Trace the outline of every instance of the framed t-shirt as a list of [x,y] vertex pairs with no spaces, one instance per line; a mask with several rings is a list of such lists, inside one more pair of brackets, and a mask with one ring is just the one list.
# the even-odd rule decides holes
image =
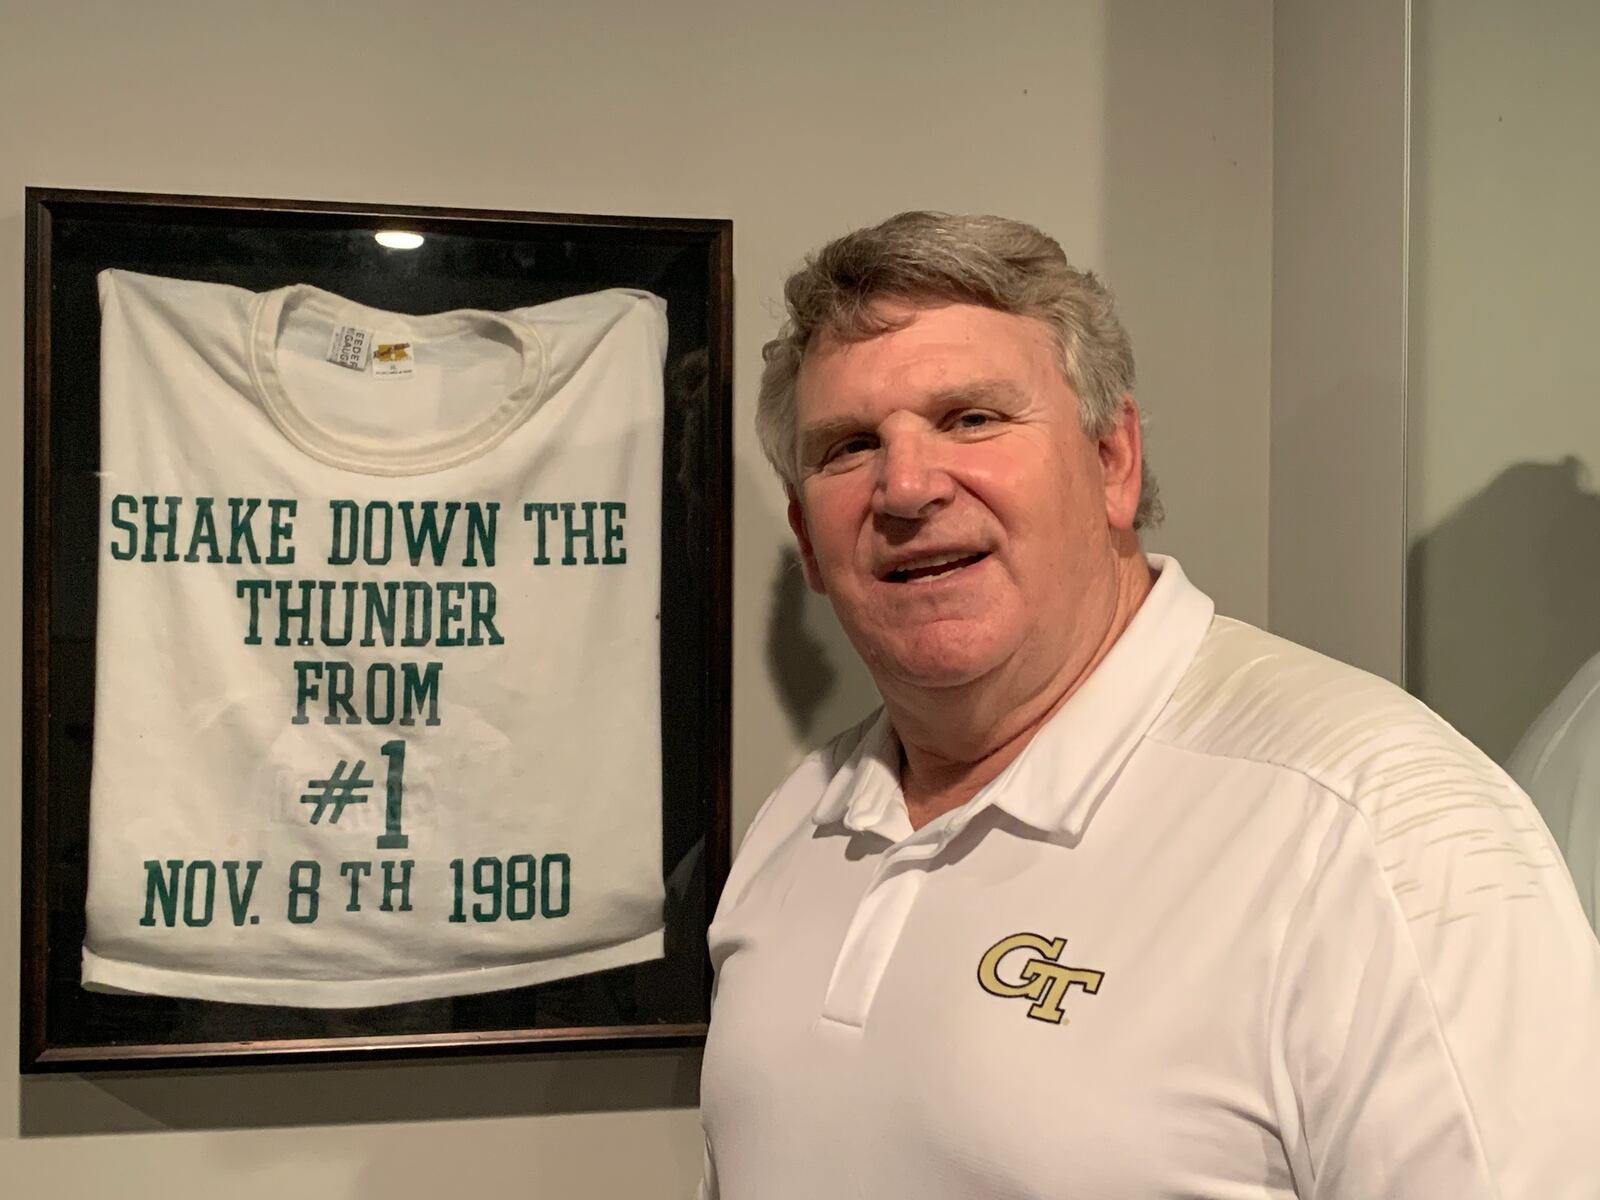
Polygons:
[[727,859],[729,224],[38,191],[30,193],[24,1067],[38,1069],[269,1057],[692,1041],[702,1035],[709,1003],[703,932]]

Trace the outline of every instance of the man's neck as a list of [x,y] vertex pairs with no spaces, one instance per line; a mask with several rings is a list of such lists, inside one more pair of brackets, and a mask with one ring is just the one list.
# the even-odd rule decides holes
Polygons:
[[1118,558],[1118,583],[1109,612],[1087,630],[1081,653],[1060,665],[1054,674],[1020,695],[1011,687],[988,680],[926,694],[885,695],[886,708],[902,748],[901,785],[913,830],[966,803],[1020,755],[1030,741],[1092,674],[1127,627],[1151,590],[1153,580],[1142,553],[1136,549]]

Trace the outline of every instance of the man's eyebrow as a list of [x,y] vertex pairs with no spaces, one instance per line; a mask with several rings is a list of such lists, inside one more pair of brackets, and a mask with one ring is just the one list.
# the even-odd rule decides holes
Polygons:
[[951,404],[1011,401],[1019,401],[1025,398],[1025,393],[1013,380],[1001,378],[970,381],[931,393],[928,398],[930,402],[947,406]]
[[1008,378],[970,380],[929,391],[916,406],[931,412],[963,407],[979,407],[987,405],[1003,408],[1016,408],[1026,402],[1028,394],[1025,389]]
[[[990,404],[1017,404],[1025,399],[1025,392],[1012,380],[997,378],[975,380],[931,391],[917,403],[918,408],[939,410],[959,406]],[[798,438],[801,461],[820,453],[839,438],[869,429],[871,423],[863,418],[844,416],[824,419],[805,426],[799,430]]]
[[809,462],[835,441],[849,434],[861,432],[866,425],[863,421],[846,417],[839,417],[822,420],[808,425],[799,431],[799,455],[801,462]]

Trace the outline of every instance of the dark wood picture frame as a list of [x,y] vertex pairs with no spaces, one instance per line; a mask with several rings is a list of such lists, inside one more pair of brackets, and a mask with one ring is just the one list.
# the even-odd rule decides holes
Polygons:
[[[732,230],[728,220],[639,218],[29,188],[27,194],[21,1024],[20,1068],[29,1072],[381,1059],[528,1051],[683,1046],[703,1041],[712,978],[703,937],[728,868],[730,751]],[[661,536],[661,699],[663,877],[666,887],[664,958],[521,988],[364,1008],[304,1008],[89,991],[78,980],[85,916],[94,693],[97,537],[104,505],[98,491],[100,397],[95,278],[102,268],[236,285],[255,292],[305,282],[372,306],[419,315],[454,308],[503,310],[615,287],[644,289],[668,300]],[[378,247],[372,234],[393,227],[424,234],[430,248],[412,256]]]

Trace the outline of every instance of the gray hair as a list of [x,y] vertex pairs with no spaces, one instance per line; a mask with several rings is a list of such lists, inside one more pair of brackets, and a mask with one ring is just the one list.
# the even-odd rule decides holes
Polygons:
[[[803,357],[820,334],[860,342],[903,326],[885,316],[877,301],[896,300],[918,304],[968,303],[1039,320],[1052,332],[1064,378],[1079,399],[1079,423],[1088,437],[1099,438],[1111,429],[1135,380],[1131,343],[1116,313],[1111,294],[1092,272],[1073,268],[1058,243],[1031,225],[995,216],[970,216],[918,211],[903,213],[828,243],[787,280],[784,291],[788,315],[776,338],[766,343],[755,425],[763,451],[792,494],[799,490],[795,387]],[[1146,460],[1134,529],[1156,524],[1163,517],[1156,482]]]

